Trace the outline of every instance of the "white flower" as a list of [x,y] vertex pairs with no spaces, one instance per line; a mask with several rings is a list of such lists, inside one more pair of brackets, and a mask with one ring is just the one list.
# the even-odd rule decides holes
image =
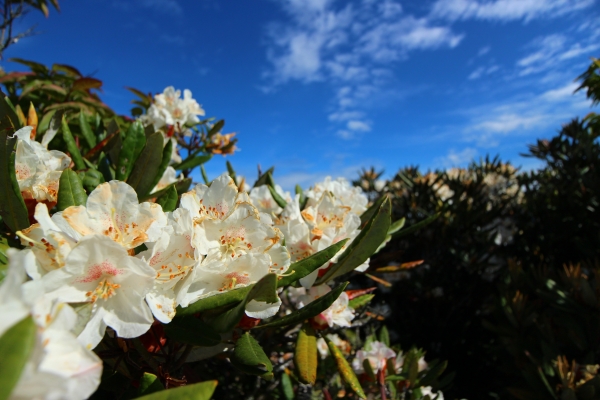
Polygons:
[[0,287],[0,336],[25,317],[31,315],[37,327],[35,345],[16,386],[10,395],[10,399],[84,399],[89,397],[99,385],[102,371],[102,362],[93,352],[81,345],[71,331],[75,325],[77,317],[72,308],[67,305],[49,301],[42,296],[43,292],[39,281],[24,282],[26,277],[22,265],[23,258],[32,253],[9,249],[9,264],[7,276]]
[[87,235],[98,234],[107,236],[127,249],[132,249],[146,242],[152,242],[158,240],[167,222],[166,216],[158,204],[145,202],[139,205],[136,193],[132,187],[123,182],[117,181],[111,181],[100,185],[89,195],[86,206],[73,206],[53,215],[52,220],[65,232],[75,239],[78,240]]
[[159,191],[170,185],[179,181],[183,179],[185,175],[181,174],[177,178],[177,172],[172,166],[168,166],[164,172],[161,178],[155,187],[152,189],[151,194]]
[[[280,214],[283,209],[275,202],[267,185],[261,185],[261,186],[252,188],[249,194],[252,203],[259,211],[267,213],[267,214],[276,215]],[[284,192],[279,185],[275,185],[275,191],[288,202],[293,201],[289,192]]]
[[130,338],[140,336],[149,329],[153,321],[152,314],[144,299],[153,287],[156,272],[143,261],[128,255],[127,250],[107,237],[100,235],[90,235],[82,238],[69,254],[63,267],[48,273],[42,279],[48,297],[59,301],[72,303],[91,302],[93,306],[90,319],[79,337],[79,341],[89,348],[93,348],[101,341],[107,326],[113,328],[119,337]]
[[[193,282],[189,288],[182,304],[188,304],[198,299],[254,283],[270,272],[281,274],[285,273],[290,264],[290,256],[286,248],[281,245],[282,238],[279,230],[274,227],[271,219],[267,214],[261,213],[250,203],[247,194],[238,192],[237,186],[227,174],[223,174],[212,182],[211,186],[198,185],[191,191],[182,195],[181,207],[189,211],[193,226],[192,246],[204,257],[194,272]],[[247,315],[257,318],[265,318],[275,314],[279,308],[279,303],[267,305],[250,302],[246,309]]]
[[352,363],[353,369],[358,373],[364,373],[363,360],[368,360],[374,373],[376,373],[381,369],[385,368],[387,360],[396,356],[396,354],[392,349],[388,348],[385,344],[378,341],[373,341],[367,346],[366,350],[361,350],[357,351],[356,356]]
[[352,186],[346,179],[340,177],[333,181],[328,175],[323,182],[315,184],[314,188],[308,190],[304,193],[308,199],[307,206],[311,206],[319,202],[324,193],[331,193],[335,199],[336,204],[340,206],[349,207],[353,213],[360,216],[367,208],[368,203],[368,199],[361,188]]
[[59,180],[63,170],[67,168],[71,163],[71,159],[65,154],[59,151],[53,150],[49,151],[41,144],[29,137],[33,127],[27,126],[14,133],[18,139],[16,147],[15,166],[16,177],[22,194],[25,200],[34,200],[38,202],[46,201],[53,206],[56,204],[59,185]]
[[176,90],[171,86],[165,88],[162,94],[155,95],[154,102],[149,108],[147,113],[143,120],[152,123],[155,129],[159,129],[165,126],[174,126],[177,132],[185,132],[185,126],[199,123],[198,115],[202,116],[206,113],[192,97],[191,90],[185,89],[183,99],[180,98],[181,94],[181,90]]
[[421,394],[424,398],[424,396],[428,396],[433,400],[444,400],[444,397],[442,392],[441,391],[435,392],[434,393],[431,386],[420,387]]
[[[323,321],[330,327],[336,325],[342,327],[351,327],[351,322],[355,316],[353,309],[348,306],[349,299],[346,293],[342,292],[332,305],[316,317],[317,322]],[[327,285],[314,286],[309,289],[299,288],[290,288],[289,291],[291,300],[295,303],[298,308],[301,308],[330,292],[331,288]]]

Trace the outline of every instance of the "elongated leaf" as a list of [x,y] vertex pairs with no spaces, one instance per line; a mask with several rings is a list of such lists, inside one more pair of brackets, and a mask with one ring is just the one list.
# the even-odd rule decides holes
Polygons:
[[[4,222],[12,232],[24,229],[29,226],[28,212],[19,188],[15,171],[15,149],[17,141],[16,135],[9,139],[9,134],[12,134],[12,130],[3,126],[0,132],[0,189],[0,214]],[[3,118],[0,124],[4,125],[5,119]]]
[[119,155],[116,172],[116,179],[119,180],[126,181],[134,167],[135,163],[146,144],[146,137],[144,133],[144,128],[141,122],[137,121],[131,124],[127,132]]
[[208,134],[207,132],[208,137],[212,137],[215,134],[221,131],[224,125],[225,121],[223,120],[219,120],[209,129]]
[[170,323],[164,326],[165,333],[168,338],[172,338],[181,343],[198,346],[215,346],[221,342],[221,338],[219,334],[212,329],[212,327],[192,316],[189,316],[181,318],[175,319]]
[[304,324],[298,334],[294,355],[294,363],[300,379],[304,384],[315,384],[317,373],[317,361],[318,359],[317,340],[314,329],[307,323]]
[[151,394],[159,391],[164,390],[164,387],[156,375],[146,372],[145,371],[140,381],[140,385],[138,389],[138,395],[141,396]]
[[388,330],[386,326],[385,325],[381,327],[379,334],[379,341],[389,347],[390,345],[390,339]]
[[163,150],[162,155],[161,162],[155,178],[152,184],[152,188],[156,187],[170,163],[173,149],[173,143],[170,139],[166,144]]
[[94,134],[85,115],[80,111],[79,118],[80,130],[90,149],[95,147],[97,142]]
[[440,215],[440,213],[437,213],[405,229],[395,232],[392,236],[393,238],[397,238],[405,236],[418,230],[424,227],[432,222],[437,219]]
[[386,239],[390,225],[391,205],[391,201],[387,198],[381,205],[378,211],[357,236],[340,257],[337,263],[333,264],[323,277],[318,280],[318,284],[324,283],[336,277],[344,274],[350,272],[367,260],[379,247],[382,242]]
[[322,266],[340,251],[341,248],[347,243],[348,239],[344,239],[310,256],[292,264],[286,272],[285,276],[281,277],[278,282],[278,287],[288,286],[311,273],[318,268]]
[[382,196],[376,201],[360,216],[361,220],[361,226],[364,227],[373,217],[379,209],[387,197],[388,196]]
[[327,309],[337,299],[348,284],[348,282],[344,282],[339,285],[333,290],[302,308],[291,313],[274,321],[255,327],[255,329],[266,328],[266,327],[273,328],[295,324],[316,316]]
[[176,313],[176,318],[222,307],[242,301],[250,290],[251,286],[236,289],[221,293],[208,297],[199,300],[185,308],[178,307]]
[[207,381],[171,389],[156,392],[137,398],[139,400],[210,400],[218,383],[217,379],[212,381]]
[[82,181],[84,188],[89,192],[93,191],[100,184],[105,182],[104,175],[99,171],[94,169],[90,169],[86,172]]
[[206,185],[209,185],[210,183],[210,182],[207,175],[203,165],[200,165],[201,173],[203,179]]
[[269,358],[256,340],[251,336],[249,332],[246,332],[240,337],[236,343],[231,361],[234,366],[246,373],[260,376],[269,380],[273,378],[273,367]]
[[69,168],[62,172],[59,182],[59,187],[57,207],[61,211],[71,206],[85,205],[87,201],[87,195],[83,187],[82,182],[76,172]]
[[226,161],[226,165],[228,172],[230,176],[233,180],[234,182],[238,182],[236,180],[236,174],[234,169],[232,165],[229,161]]
[[103,154],[98,162],[98,169],[102,174],[106,183],[114,179],[114,175],[107,156]]
[[[61,111],[53,110],[52,111],[46,112],[39,121],[37,129],[37,135],[42,135],[47,131],[50,125],[51,121],[56,113]],[[47,147],[47,142],[45,145],[43,140],[42,138],[42,144],[46,147]],[[60,123],[58,125],[60,128]],[[52,137],[54,137],[55,133],[54,134]],[[58,121],[60,122],[60,118]],[[41,137],[43,138],[44,136]]]
[[155,203],[160,204],[164,212],[174,211],[176,209],[179,198],[175,186],[171,186],[167,192],[158,198]]
[[339,372],[343,379],[357,395],[361,398],[366,399],[366,396],[352,368],[348,363],[341,351],[337,348],[333,342],[326,337],[324,338],[335,361]]
[[77,170],[85,169],[86,167],[78,147],[74,139],[66,120],[63,114],[61,122],[61,127],[63,135],[63,139],[71,156],[71,158]]
[[135,189],[139,196],[143,196],[147,194],[153,189],[152,185],[158,173],[160,164],[156,161],[162,158],[163,146],[163,138],[162,133],[156,132],[148,137],[146,144],[137,161],[129,178],[127,183]]
[[285,208],[287,204],[286,200],[281,197],[272,186],[268,186],[270,193],[274,200],[281,208]]
[[101,87],[103,83],[99,80],[94,78],[87,77],[83,77],[83,78],[78,79],[73,83],[72,90],[79,90],[88,91],[93,88],[97,89]]
[[376,296],[373,294],[367,294],[365,295],[359,296],[349,301],[348,305],[350,308],[357,309],[366,305]]
[[0,400],[8,399],[12,391],[17,383],[25,365],[35,345],[36,331],[37,329],[32,318],[28,316],[6,331],[0,339],[0,376]]
[[260,280],[253,285],[243,301],[239,302],[236,306],[222,313],[210,322],[211,327],[216,331],[221,333],[228,332],[236,326],[244,315],[246,305],[253,300],[262,302],[273,303],[277,302],[279,299],[276,291],[277,287],[277,275],[272,273],[266,275]]
[[176,187],[178,193],[184,193],[188,191],[192,183],[192,179],[190,178],[186,178],[184,179],[179,181],[175,183],[175,187]]
[[198,155],[188,158],[179,164],[178,164],[173,167],[177,170],[193,169],[198,166],[207,162],[212,158],[212,154],[201,154],[203,155]]
[[294,400],[294,392],[292,383],[290,378],[288,374],[284,372],[281,376],[281,381],[282,391],[284,396],[286,400]]
[[119,131],[117,130],[115,131],[107,131],[108,134],[106,138],[102,139],[100,143],[99,143],[85,155],[85,159],[92,160],[103,151],[112,159],[114,158],[109,153],[115,146],[117,143],[120,147],[120,138]]
[[406,220],[406,218],[402,218],[392,223],[389,229],[388,234],[388,235],[392,235],[394,233],[398,231],[404,227]]
[[254,187],[258,187],[263,185],[268,184],[269,178],[270,180],[270,176],[274,171],[274,167],[272,167],[270,168],[258,178],[254,185]]

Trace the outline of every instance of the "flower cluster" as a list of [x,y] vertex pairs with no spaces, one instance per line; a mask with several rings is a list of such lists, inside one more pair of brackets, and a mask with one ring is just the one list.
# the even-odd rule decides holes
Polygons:
[[183,92],[183,98],[181,98],[181,90],[175,90],[172,85],[164,89],[163,93],[155,95],[153,104],[149,108],[143,119],[152,124],[156,130],[166,127],[174,127],[175,131],[185,133],[186,131],[186,125],[194,125],[200,122],[198,116],[204,116],[205,112],[192,96],[192,92],[186,88]]

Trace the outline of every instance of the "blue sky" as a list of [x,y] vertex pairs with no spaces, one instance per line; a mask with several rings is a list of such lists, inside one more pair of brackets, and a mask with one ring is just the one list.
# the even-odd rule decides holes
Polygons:
[[[51,12],[49,19],[30,13],[22,26],[37,23],[40,34],[23,40],[7,50],[2,66],[6,70],[20,70],[20,65],[5,61],[12,56],[43,62],[71,64],[83,72],[104,81],[103,100],[119,112],[128,114],[133,96],[123,88],[128,85],[154,94],[171,85],[180,89],[189,88],[208,115],[226,119],[225,132],[237,131],[242,151],[228,158],[240,173],[255,179],[257,164],[276,167],[275,181],[290,189],[296,182],[306,187],[328,175],[356,178],[358,169],[373,165],[390,176],[402,166],[419,165],[423,170],[465,165],[472,159],[491,154],[531,169],[536,162],[519,157],[535,139],[553,135],[566,121],[593,111],[582,93],[571,95],[577,86],[573,79],[585,70],[591,56],[600,57],[600,9],[598,0],[445,0],[414,1],[370,0],[251,0],[241,1],[193,0],[61,1],[61,13]],[[206,167],[211,178],[224,171],[225,159],[216,156]]]

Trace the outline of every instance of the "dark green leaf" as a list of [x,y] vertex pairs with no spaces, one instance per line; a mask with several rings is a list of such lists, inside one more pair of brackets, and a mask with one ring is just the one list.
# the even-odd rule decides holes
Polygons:
[[87,168],[82,157],[79,149],[74,139],[64,115],[63,114],[61,122],[61,127],[63,135],[63,140],[65,141],[66,145],[76,169],[79,170]]
[[184,344],[209,347],[217,345],[222,341],[220,335],[212,329],[212,327],[192,316],[183,317],[175,319],[168,324],[164,325],[164,328],[166,336]]
[[393,238],[397,238],[405,236],[418,230],[424,227],[435,220],[436,219],[440,216],[440,213],[437,213],[405,229],[397,231],[397,232],[392,235]]
[[[29,226],[28,212],[19,188],[15,171],[15,148],[17,141],[16,135],[9,139],[8,135],[13,133],[10,128],[5,127],[5,117],[0,116],[2,126],[4,127],[0,132],[0,189],[0,214],[4,222],[12,232],[16,232]],[[0,105],[0,112],[4,111]]]
[[230,176],[233,180],[235,183],[236,181],[236,174],[234,169],[233,168],[233,167],[229,161],[226,161],[226,165],[228,172]]
[[268,186],[270,193],[274,200],[281,208],[285,208],[287,204],[287,203],[276,191],[273,186]]
[[161,162],[155,178],[152,184],[152,188],[156,187],[170,163],[173,149],[173,143],[170,139],[166,144],[163,150],[162,155]]
[[254,187],[258,187],[263,185],[268,184],[268,183],[270,176],[274,171],[274,167],[272,167],[270,168],[258,178],[254,185]]
[[8,399],[11,393],[18,381],[28,359],[35,345],[37,328],[32,318],[28,316],[7,330],[0,339],[0,376],[0,400]]
[[285,326],[298,323],[310,318],[312,318],[324,311],[337,299],[348,284],[348,282],[344,282],[336,287],[335,289],[314,301],[304,307],[274,321],[256,327],[255,329],[258,329],[267,327],[271,328]]
[[94,148],[96,145],[96,138],[86,117],[84,113],[80,111],[79,118],[80,129],[82,135],[86,141],[90,149]]
[[145,371],[140,381],[140,385],[138,391],[138,396],[142,396],[157,392],[165,389],[164,387],[156,375],[146,372]]
[[184,193],[188,191],[190,186],[191,186],[192,180],[191,178],[186,178],[182,180],[177,182],[175,185],[176,188],[178,193]]
[[188,158],[179,164],[178,164],[173,167],[177,170],[193,169],[199,165],[204,164],[212,158],[212,154],[204,154],[200,155],[194,156]]
[[166,193],[165,193],[156,200],[157,204],[161,205],[164,212],[174,211],[176,209],[179,198],[175,186],[170,186]]
[[337,348],[333,342],[326,337],[324,338],[335,361],[339,372],[343,379],[360,398],[366,399],[366,396],[351,366],[349,365],[341,351]]
[[254,284],[246,296],[245,299],[232,308],[220,314],[209,323],[216,331],[221,333],[229,331],[235,327],[243,317],[245,310],[247,304],[252,300],[269,303],[269,304],[278,302],[279,298],[277,294],[277,275],[272,273],[266,275],[260,280]]
[[389,347],[390,346],[390,342],[389,333],[387,328],[385,325],[381,327],[379,334],[379,341]]
[[318,361],[317,339],[314,330],[309,323],[304,323],[300,331],[299,331],[294,352],[294,362],[299,378],[303,383],[312,385],[315,384],[317,374],[317,359]]
[[147,138],[146,144],[144,148],[136,162],[132,172],[127,183],[135,189],[139,197],[142,197],[149,193],[153,188],[152,184],[157,176],[160,164],[156,161],[162,158],[163,146],[163,136],[161,132],[156,132]]
[[82,182],[85,189],[89,192],[93,191],[100,184],[105,182],[104,176],[100,171],[93,169],[88,169],[85,173],[85,175]]
[[364,227],[373,217],[379,209],[387,197],[386,195],[382,196],[376,201],[360,216],[361,220],[361,226]]
[[203,165],[200,166],[201,172],[201,174],[204,181],[207,186],[208,184],[209,186],[210,182],[207,175]]
[[272,379],[273,375],[272,371],[273,369],[271,362],[258,342],[247,332],[240,337],[236,343],[231,361],[234,366],[246,373],[260,376],[266,379]]
[[113,171],[112,170],[110,166],[110,161],[109,161],[107,156],[103,154],[98,162],[98,170],[102,173],[105,182],[108,182],[114,179]]
[[363,263],[377,250],[379,246],[386,238],[390,226],[391,202],[387,196],[376,213],[342,254],[336,263],[319,279],[317,284],[325,283],[334,278],[344,274],[350,272]]
[[228,291],[201,299],[191,304],[187,308],[177,307],[176,318],[179,317],[193,314],[230,305],[241,301],[245,298],[251,287],[248,286]]
[[347,243],[348,239],[344,239],[308,257],[294,263],[290,266],[285,275],[280,278],[278,282],[278,287],[288,286],[311,273],[318,268],[322,266],[340,251],[341,248]]
[[418,381],[421,386],[431,386],[437,379],[445,370],[447,366],[447,361],[443,361],[436,364],[432,367],[431,366],[432,363],[430,363],[430,369],[427,371],[425,376]]
[[369,359],[364,359],[363,362],[363,368],[365,372],[370,379],[374,381],[376,381],[376,377],[372,367],[370,363]]
[[217,133],[221,131],[224,125],[225,121],[223,120],[219,120],[212,126],[208,132],[208,137],[210,137]]
[[85,206],[87,201],[87,195],[83,187],[82,182],[76,172],[69,168],[63,171],[60,178],[59,183],[58,201],[57,206],[60,211],[62,211],[71,206],[77,206],[81,205]]
[[135,163],[146,144],[146,138],[143,126],[139,120],[131,124],[127,132],[120,151],[116,171],[116,180],[126,181],[134,167]]
[[402,218],[392,223],[388,231],[388,235],[391,235],[403,228],[405,224],[406,220],[406,218]]
[[292,383],[290,378],[288,374],[284,372],[281,376],[281,383],[283,394],[286,400],[294,400],[294,392]]
[[157,392],[137,398],[136,400],[210,400],[218,383],[217,379],[212,381],[207,381],[175,388]]

